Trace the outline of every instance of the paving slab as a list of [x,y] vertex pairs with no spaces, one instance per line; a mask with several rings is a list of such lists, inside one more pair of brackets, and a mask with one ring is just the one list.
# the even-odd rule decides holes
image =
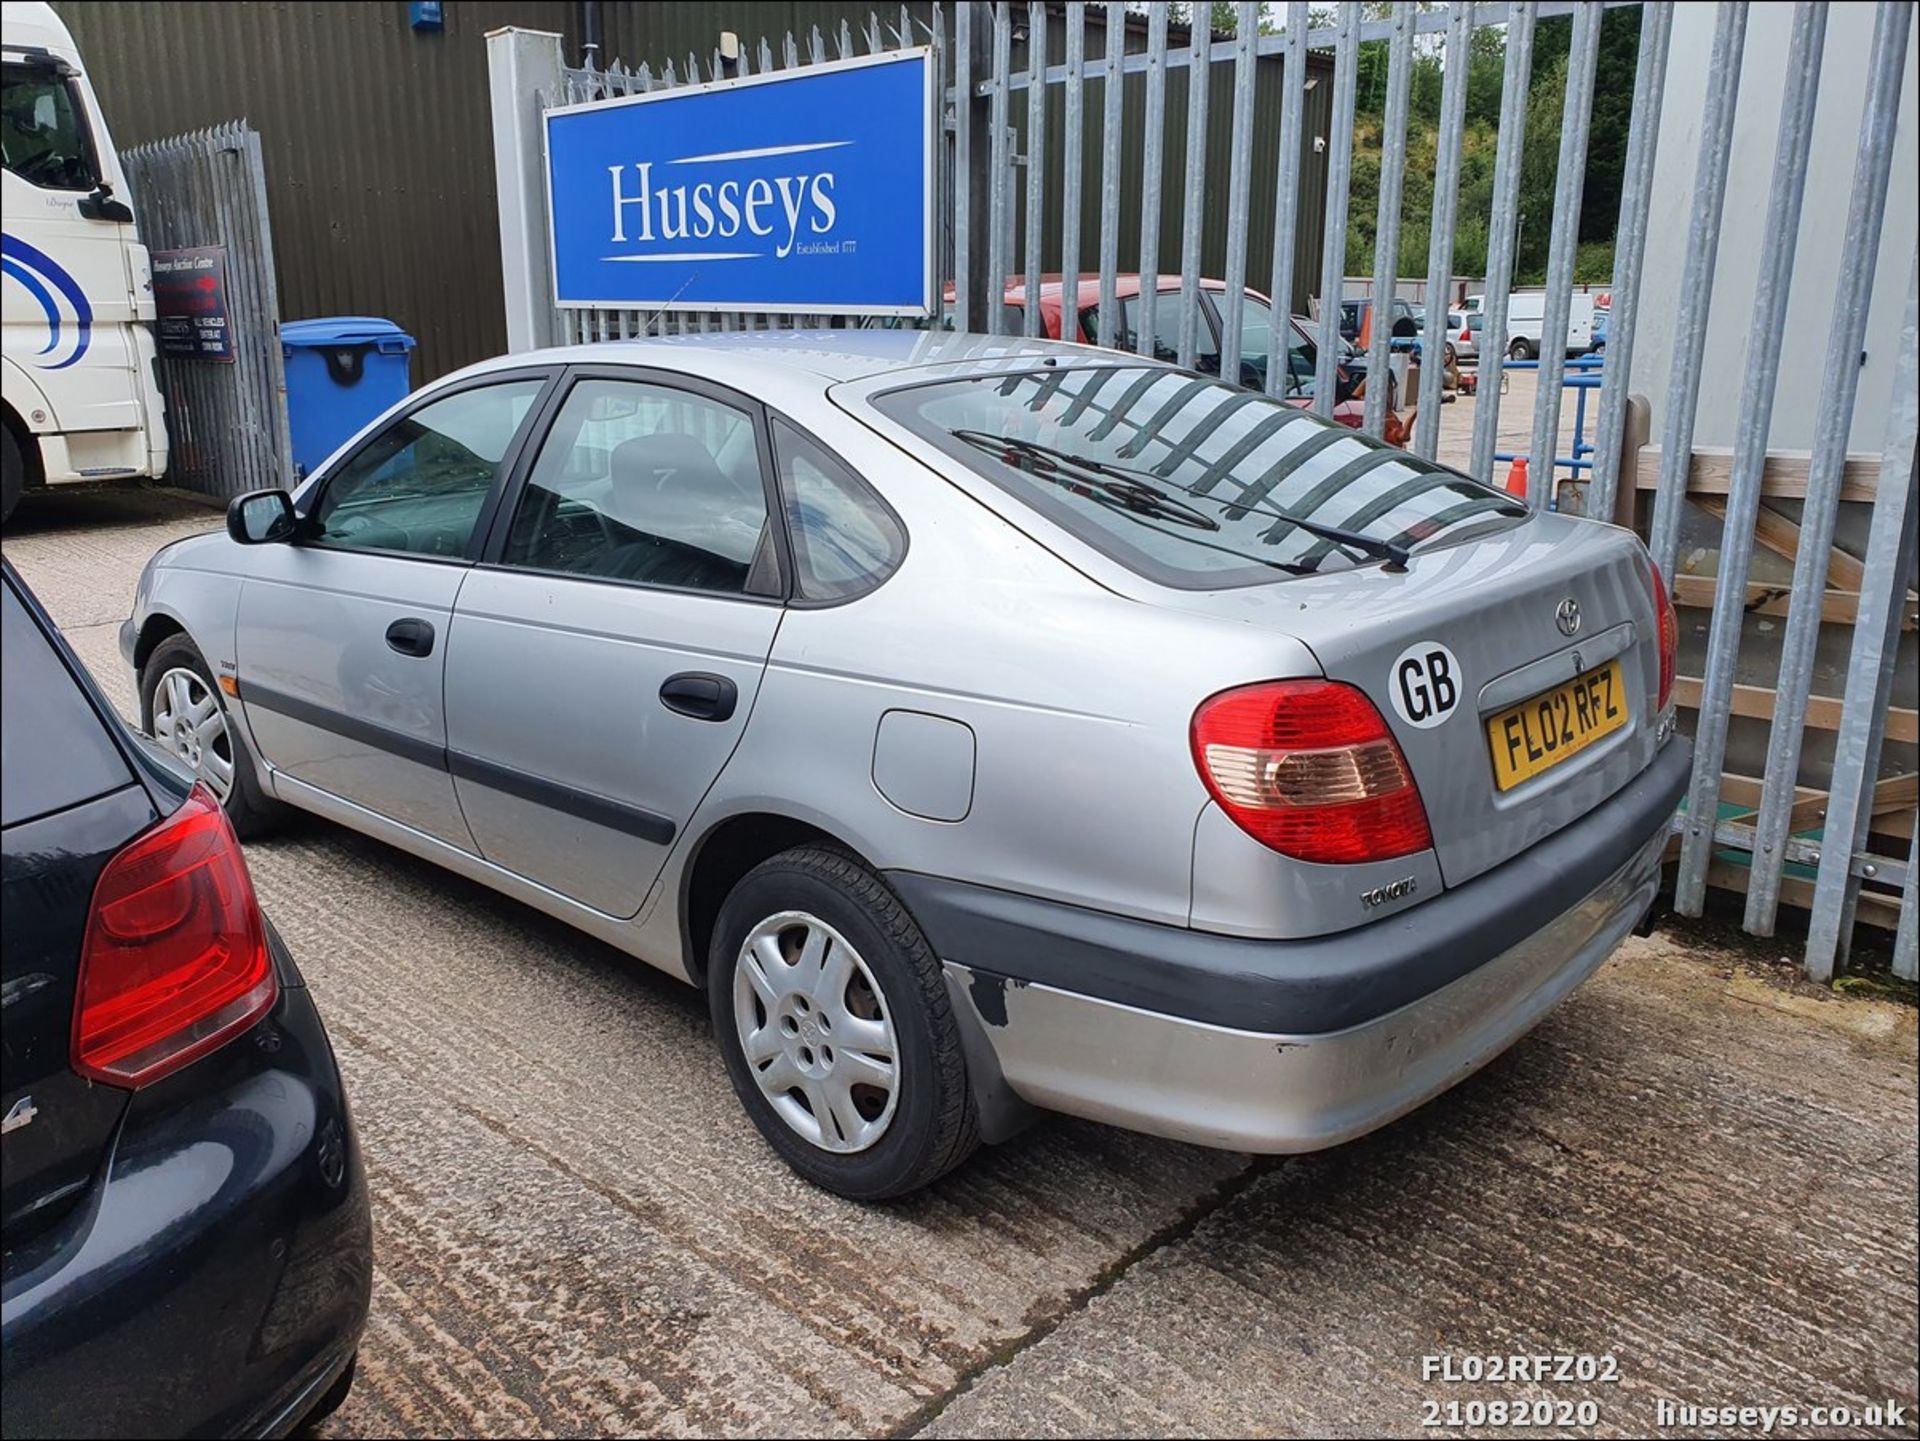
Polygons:
[[[1779,1406],[1905,1404],[1906,1426],[1787,1429],[1783,1434],[1913,1434],[1916,1411],[1916,1129],[1914,1013],[1908,1007],[1788,998],[1658,938],[1632,942],[1589,984],[1508,1055],[1451,1095],[1378,1135],[1321,1156],[1258,1163],[1188,1235],[1157,1251],[1014,1360],[981,1376],[926,1427],[926,1435],[1403,1435],[1427,1432],[1449,1402],[1596,1402],[1599,1435],[1747,1433],[1758,1428],[1661,1425],[1658,1404]],[[1427,1366],[1508,1353],[1616,1356],[1620,1379],[1609,1384],[1469,1384],[1427,1380]],[[1564,1434],[1588,1428],[1552,1423],[1519,1434]]]

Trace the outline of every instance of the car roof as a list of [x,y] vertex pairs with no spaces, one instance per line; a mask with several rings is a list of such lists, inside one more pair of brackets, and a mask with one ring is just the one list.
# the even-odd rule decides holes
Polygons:
[[753,332],[716,332],[643,339],[615,340],[525,352],[490,359],[445,378],[449,381],[533,365],[652,366],[701,377],[751,392],[755,381],[778,378],[790,381],[811,377],[828,385],[911,369],[958,366],[1070,356],[1081,364],[1143,363],[1140,357],[1068,342],[931,330],[831,329]]
[[[1082,308],[1097,304],[1100,296],[1101,279],[1097,274],[1081,274],[1076,281],[1077,303]],[[1122,272],[1115,276],[1115,295],[1121,299],[1137,296],[1142,290],[1142,275],[1137,272]],[[1049,272],[1040,278],[1039,293],[1042,301],[1059,301],[1064,294],[1064,275]],[[1024,305],[1027,290],[1025,276],[1014,276],[1007,279],[1004,299],[1007,304]],[[1177,292],[1184,286],[1182,276],[1177,272],[1157,275],[1156,293]],[[1217,292],[1226,290],[1225,281],[1215,278],[1201,277],[1198,281],[1199,289]]]

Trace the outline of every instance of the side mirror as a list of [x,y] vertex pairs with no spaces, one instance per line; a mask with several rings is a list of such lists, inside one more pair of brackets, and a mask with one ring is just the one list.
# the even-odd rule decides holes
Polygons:
[[93,192],[81,198],[77,203],[77,211],[83,218],[124,224],[133,223],[135,218],[131,209],[125,202],[113,197],[111,185],[103,180]]
[[248,545],[288,541],[294,536],[298,523],[291,496],[285,490],[267,489],[242,494],[231,501],[226,514],[227,532],[236,543]]

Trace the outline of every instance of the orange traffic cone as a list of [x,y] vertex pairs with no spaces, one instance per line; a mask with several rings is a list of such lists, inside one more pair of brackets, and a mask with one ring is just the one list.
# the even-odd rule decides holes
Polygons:
[[1528,494],[1528,462],[1526,456],[1518,456],[1512,461],[1506,483],[1506,489],[1512,494],[1524,501]]

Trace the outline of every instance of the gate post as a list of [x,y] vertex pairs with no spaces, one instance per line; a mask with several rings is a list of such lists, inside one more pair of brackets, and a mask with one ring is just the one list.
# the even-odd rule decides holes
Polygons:
[[998,181],[991,164],[992,134],[990,98],[972,93],[981,77],[992,75],[993,6],[962,0],[956,5],[956,163],[952,183],[968,203],[955,206],[956,226],[966,228],[966,236],[955,235],[956,272],[965,258],[964,273],[956,273],[956,329],[981,334],[988,330],[989,308],[1003,304],[1004,277],[993,278],[989,264],[988,217],[992,212],[990,187]]
[[547,230],[542,97],[559,97],[564,63],[561,35],[511,26],[489,32],[486,37],[508,352],[517,353],[553,345],[556,340],[550,253]]

